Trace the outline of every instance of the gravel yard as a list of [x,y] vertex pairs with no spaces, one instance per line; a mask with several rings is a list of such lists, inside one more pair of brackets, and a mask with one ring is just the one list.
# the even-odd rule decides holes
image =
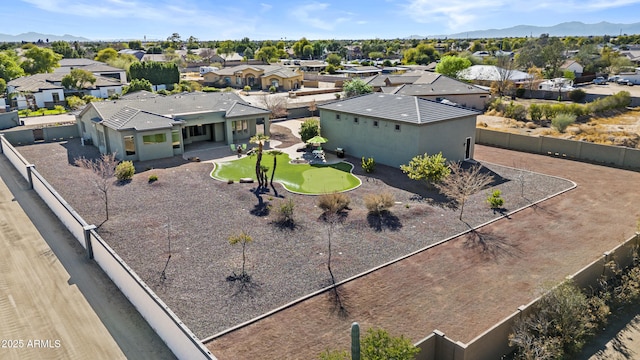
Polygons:
[[[206,338],[326,286],[330,279],[326,268],[328,228],[321,219],[321,210],[316,207],[317,197],[291,194],[277,185],[277,196],[273,191],[259,196],[254,195],[254,184],[227,184],[210,178],[211,164],[185,162],[181,157],[135,164],[138,172],[130,183],[113,186],[109,195],[110,219],[99,228],[99,232],[114,249],[169,306],[199,338]],[[345,279],[466,230],[468,225],[458,220],[458,211],[449,207],[437,194],[427,191],[421,183],[409,179],[398,169],[378,165],[374,174],[365,175],[360,168],[359,159],[346,158],[356,165],[353,173],[362,179],[364,185],[350,192],[351,205],[344,222],[335,229],[332,238],[332,268],[337,280]],[[20,151],[89,223],[101,224],[104,220],[104,204],[87,171],[71,165],[73,159],[81,155],[91,157],[99,155],[94,147],[81,147],[78,138],[67,142],[39,144],[19,147]],[[502,190],[507,210],[513,210],[573,186],[570,181],[491,164],[483,163],[485,167],[497,175],[496,188]],[[366,193],[393,193],[398,204],[392,208],[389,226],[379,230],[372,226],[363,202]],[[229,245],[228,237],[245,230],[254,240],[247,248],[247,269],[252,278],[252,285],[241,290],[240,284],[226,281],[227,276],[240,272],[242,257],[241,248]],[[489,210],[485,202],[487,192],[483,191],[474,195],[465,206],[464,221],[473,227],[499,216]],[[295,202],[295,230],[282,229],[274,224],[276,211],[288,197]],[[285,142],[284,147],[296,141],[287,128],[273,124],[271,137]],[[152,174],[158,175],[158,181],[149,184],[148,177]],[[166,279],[161,276],[170,253],[171,258],[166,269]],[[526,184],[522,195],[522,180]],[[521,163],[513,166],[527,168]]]

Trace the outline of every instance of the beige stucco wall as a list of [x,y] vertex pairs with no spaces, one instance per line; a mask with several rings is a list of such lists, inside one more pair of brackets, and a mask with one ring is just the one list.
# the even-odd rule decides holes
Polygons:
[[[378,163],[395,167],[408,163],[414,156],[426,153],[433,154],[441,151],[446,158],[451,161],[465,160],[465,141],[467,137],[471,138],[470,158],[473,158],[473,145],[475,137],[475,127],[476,117],[474,116],[420,125],[371,117],[356,116],[350,114],[340,113],[340,120],[336,119],[336,112],[328,110],[320,110],[321,135],[329,140],[323,147],[330,150],[343,147],[347,154],[358,158],[363,157],[371,157]],[[378,121],[378,126],[374,127],[374,121]],[[395,129],[396,124],[400,126],[399,130]],[[358,124],[353,120],[358,117]]]

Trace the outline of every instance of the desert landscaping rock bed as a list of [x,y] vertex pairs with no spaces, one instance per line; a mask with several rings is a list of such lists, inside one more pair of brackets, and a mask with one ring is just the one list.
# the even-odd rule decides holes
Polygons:
[[[137,172],[131,183],[113,186],[109,196],[110,219],[99,228],[99,232],[114,249],[169,306],[199,338],[205,338],[264,313],[328,285],[327,256],[327,227],[321,220],[321,210],[316,207],[317,197],[290,194],[280,186],[261,196],[263,203],[271,205],[267,215],[253,191],[255,184],[226,184],[209,178],[212,164],[187,162],[178,157],[164,160],[136,164]],[[345,279],[466,230],[468,225],[458,219],[458,213],[420,183],[410,180],[400,170],[378,165],[374,174],[364,175],[356,158],[346,158],[356,165],[353,173],[363,180],[362,186],[347,193],[352,200],[345,222],[336,228],[332,238],[332,268],[337,280]],[[37,144],[17,148],[89,223],[100,224],[104,221],[104,206],[98,191],[89,180],[90,173],[71,164],[77,156],[96,157],[96,148],[80,146],[79,139],[66,142]],[[570,181],[484,162],[485,167],[501,177],[495,187],[503,192],[506,210],[511,211],[573,186]],[[379,230],[370,224],[363,201],[364,194],[391,192],[399,203],[391,209],[393,216],[387,226]],[[224,279],[241,268],[241,248],[229,245],[228,237],[245,230],[254,240],[247,248],[247,269],[253,281],[246,289]],[[489,210],[485,202],[487,191],[473,195],[465,206],[464,221],[472,227],[500,216]],[[296,230],[281,229],[274,224],[275,211],[286,198],[294,199]],[[290,143],[296,142],[285,127],[272,125],[273,135]],[[170,253],[165,280],[160,276]],[[159,180],[149,184],[148,176],[156,174]],[[524,194],[519,179],[525,179]]]

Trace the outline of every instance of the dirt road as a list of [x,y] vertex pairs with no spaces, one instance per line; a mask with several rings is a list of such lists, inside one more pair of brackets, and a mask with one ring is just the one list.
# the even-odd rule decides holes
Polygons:
[[172,354],[127,300],[94,262],[86,259],[84,251],[21,178],[4,156],[0,157],[0,271],[0,359],[120,359],[127,358],[146,359],[173,358]]

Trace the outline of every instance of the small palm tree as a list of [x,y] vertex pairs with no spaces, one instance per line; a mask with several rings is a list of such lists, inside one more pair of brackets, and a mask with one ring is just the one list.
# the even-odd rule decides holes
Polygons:
[[253,241],[252,237],[245,232],[243,230],[240,234],[233,236],[229,237],[229,242],[231,245],[242,244],[242,272],[239,276],[235,275],[235,279],[239,280],[243,283],[250,281],[250,277],[246,272],[245,268],[246,258],[246,245]]
[[269,140],[269,136],[262,134],[257,134],[250,138],[250,142],[258,145],[257,158],[255,171],[256,173],[256,178],[259,184],[257,188],[261,188],[263,185],[261,181],[262,177],[262,170],[261,166],[262,154],[264,142]]
[[270,186],[273,187],[273,181],[276,169],[277,163],[277,157],[282,154],[283,154],[283,152],[277,149],[274,149],[269,152],[273,157],[273,167],[271,176],[270,181]]

